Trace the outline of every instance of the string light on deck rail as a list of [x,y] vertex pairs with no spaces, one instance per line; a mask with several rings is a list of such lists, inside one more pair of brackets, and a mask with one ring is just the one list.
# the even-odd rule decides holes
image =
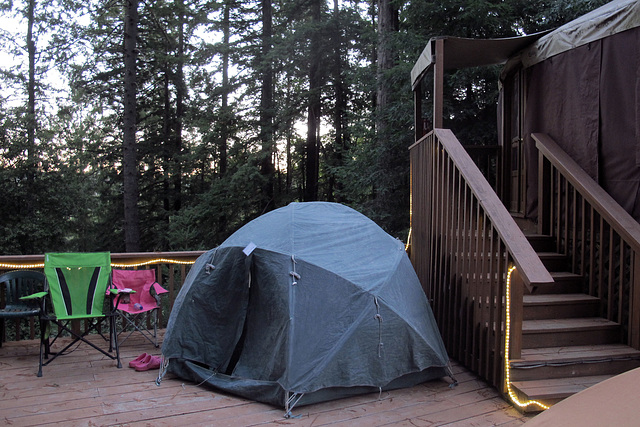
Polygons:
[[512,403],[521,408],[525,408],[532,405],[536,405],[544,410],[548,409],[550,407],[536,400],[520,401],[511,386],[510,375],[509,348],[511,319],[510,304],[511,278],[513,272],[516,268],[515,266],[511,266],[508,271],[506,285],[506,294],[505,298],[506,302],[506,310],[505,343],[505,378],[508,395],[512,402]]
[[[111,266],[117,268],[129,268],[157,264],[168,264],[189,265],[194,264],[195,261],[187,261],[163,258],[159,258],[135,263],[111,263]],[[40,269],[44,268],[44,263],[0,263],[0,269]]]
[[407,238],[407,241],[405,245],[405,252],[409,252],[411,245],[412,232],[413,218],[413,186],[412,182],[413,180],[413,170],[410,165],[410,180],[409,209],[410,207],[409,214],[409,230]]
[[155,264],[173,264],[186,265],[190,265],[195,263],[195,261],[186,261],[171,259],[160,258],[158,259],[154,259],[146,261],[142,261],[137,263],[131,263],[127,264],[123,263],[111,263],[112,267],[120,268],[124,268],[137,267]]
[[44,268],[44,263],[19,264],[9,263],[0,263],[0,269],[39,269]]

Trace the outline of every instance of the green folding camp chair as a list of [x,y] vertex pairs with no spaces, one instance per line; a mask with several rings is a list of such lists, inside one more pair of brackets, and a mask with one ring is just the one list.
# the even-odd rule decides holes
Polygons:
[[[119,356],[119,349],[115,334],[113,300],[105,307],[105,295],[112,299],[115,294],[107,291],[110,286],[111,274],[110,252],[99,253],[45,253],[44,271],[47,279],[44,292],[29,297],[42,299],[43,307],[41,321],[55,323],[58,327],[58,334],[52,339],[47,335],[41,339],[38,377],[42,376],[42,367],[49,364],[79,341],[84,342],[108,357],[117,361],[117,368],[122,367]],[[64,330],[75,339],[56,354],[48,350]],[[107,351],[85,338],[92,331],[98,332],[104,339],[109,341],[109,350]],[[74,331],[69,324],[75,320],[87,320],[89,325],[82,333]],[[98,328],[105,319],[109,321],[109,338],[105,337]],[[54,313],[48,313],[44,306],[44,297],[49,293]],[[111,354],[115,346],[115,355]],[[49,359],[49,354],[54,356]]]

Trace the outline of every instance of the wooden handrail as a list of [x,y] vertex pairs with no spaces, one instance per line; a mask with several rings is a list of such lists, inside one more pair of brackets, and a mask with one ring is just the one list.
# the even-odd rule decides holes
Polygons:
[[640,224],[626,211],[600,186],[561,148],[548,135],[535,132],[532,136],[540,153],[545,156],[560,173],[571,183],[605,220],[636,252],[640,252]]
[[[532,291],[535,287],[553,283],[552,277],[485,177],[465,149],[450,130],[436,129],[411,146],[412,228],[411,260],[429,299],[449,354],[463,363],[496,387],[504,387],[503,367],[505,358],[520,358],[522,346],[523,293],[525,286]],[[506,340],[504,327],[508,313],[510,320],[509,355],[504,354]],[[514,265],[518,269],[509,282],[509,272]],[[505,306],[507,288],[510,292],[509,307]]]
[[532,291],[535,285],[553,283],[553,279],[548,271],[525,237],[521,230],[491,187],[475,165],[468,154],[460,144],[450,129],[435,129],[434,132],[459,168],[460,172],[495,226],[497,232],[513,257],[514,263],[518,269],[520,277],[527,288]]
[[539,230],[555,239],[558,252],[567,255],[571,262],[571,272],[585,278],[584,291],[601,300],[600,309],[601,316],[623,325],[623,342],[640,350],[640,224],[626,211],[601,187],[548,135],[535,132],[533,136],[539,153],[539,175],[538,218]]

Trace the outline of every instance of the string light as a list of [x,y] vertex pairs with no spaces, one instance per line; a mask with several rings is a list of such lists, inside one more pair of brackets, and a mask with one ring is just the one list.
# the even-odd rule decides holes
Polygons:
[[44,263],[28,264],[18,264],[0,263],[0,269],[39,269],[44,268]]
[[409,209],[410,207],[409,216],[409,226],[410,226],[405,247],[405,252],[408,252],[411,246],[412,229],[413,203],[413,187],[412,183],[413,177],[413,169],[410,164],[410,192]]
[[160,258],[161,259],[156,259],[134,263],[129,264],[111,263],[112,267],[122,268],[129,267],[137,267],[149,265],[154,264],[173,264],[186,265],[190,265],[195,263],[195,261],[184,261],[172,259],[168,259]]
[[[155,264],[167,264],[190,265],[196,261],[187,261],[171,259],[160,258],[134,263],[111,263],[111,267],[122,268],[126,268],[137,267]],[[14,263],[16,264],[8,263],[0,263],[0,269],[40,269],[44,268],[44,263],[36,263],[26,264]]]
[[509,347],[510,333],[510,304],[511,276],[516,267],[512,266],[508,271],[506,285],[506,316],[505,339],[505,378],[508,395],[512,402],[514,404],[521,408],[525,408],[532,405],[536,405],[544,410],[548,409],[550,407],[538,401],[534,400],[529,400],[524,402],[520,401],[511,386],[510,375]]

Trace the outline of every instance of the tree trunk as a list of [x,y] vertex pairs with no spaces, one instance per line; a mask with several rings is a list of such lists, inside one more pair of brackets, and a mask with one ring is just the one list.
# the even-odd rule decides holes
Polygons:
[[186,89],[186,84],[184,80],[184,37],[185,9],[183,0],[175,0],[178,17],[178,39],[175,81],[176,91],[176,112],[174,134],[174,151],[173,155],[174,163],[174,168],[173,183],[174,191],[173,210],[176,212],[181,209],[182,193],[182,167],[181,163],[182,141],[182,131],[184,116],[184,101]]
[[271,0],[262,0],[262,58],[262,77],[260,116],[260,137],[262,145],[261,168],[261,173],[265,178],[265,184],[263,190],[263,211],[268,211],[273,209],[274,203],[274,178],[275,170],[273,162],[274,145],[273,124],[273,71],[271,55],[272,43],[272,7]]
[[126,0],[125,5],[124,40],[124,92],[123,101],[124,105],[123,120],[123,159],[124,225],[125,251],[130,252],[140,251],[140,237],[138,207],[138,190],[136,131],[136,45],[138,18],[138,0]]
[[228,140],[230,132],[229,127],[231,118],[228,104],[229,92],[230,94],[228,70],[229,69],[230,33],[230,2],[226,1],[224,5],[223,16],[223,35],[222,58],[222,83],[221,106],[221,127],[219,147],[219,173],[221,177],[226,175],[227,167]]
[[163,208],[166,213],[170,212],[172,203],[171,179],[172,163],[172,139],[171,130],[172,126],[171,119],[171,104],[170,81],[170,66],[168,61],[164,61],[162,65],[163,79],[163,109],[162,146],[162,171],[163,176],[162,185],[162,190]]
[[[321,61],[320,42],[320,34],[317,30],[312,33],[310,44],[309,93],[309,98],[307,124],[305,181],[304,196],[304,201],[314,201],[318,199],[319,159],[319,142],[321,111],[321,98],[320,89],[321,83],[319,66]],[[312,13],[312,22],[317,25],[321,22],[321,2],[318,0],[313,0],[311,7]]]
[[391,43],[391,37],[394,32],[398,31],[398,11],[393,4],[393,0],[378,0],[378,34],[377,57],[377,87],[376,108],[377,112],[376,119],[376,130],[378,135],[383,137],[387,131],[386,121],[387,108],[389,104],[389,98],[391,90],[391,86],[387,79],[386,74],[394,65],[393,49]]
[[36,167],[36,148],[35,137],[37,125],[35,103],[36,105],[35,90],[36,83],[35,78],[35,59],[36,49],[35,42],[33,38],[33,30],[35,23],[35,0],[29,0],[27,14],[28,27],[27,28],[27,39],[26,37],[29,64],[27,90],[28,94],[27,117],[27,121],[26,125],[27,131],[27,146],[28,168],[27,182],[29,186],[34,179]]
[[[343,163],[343,154],[346,150],[345,122],[347,111],[347,101],[343,71],[343,48],[344,44],[340,22],[340,17],[339,0],[334,0],[333,5],[333,23],[332,27],[334,35],[333,85],[335,89],[335,102],[333,122],[335,131],[334,147],[333,154],[333,167],[341,167]],[[342,185],[332,173],[330,180],[330,188],[328,192],[328,201],[334,201],[341,202],[341,197],[339,193],[342,188]],[[338,192],[337,196],[333,193]]]

